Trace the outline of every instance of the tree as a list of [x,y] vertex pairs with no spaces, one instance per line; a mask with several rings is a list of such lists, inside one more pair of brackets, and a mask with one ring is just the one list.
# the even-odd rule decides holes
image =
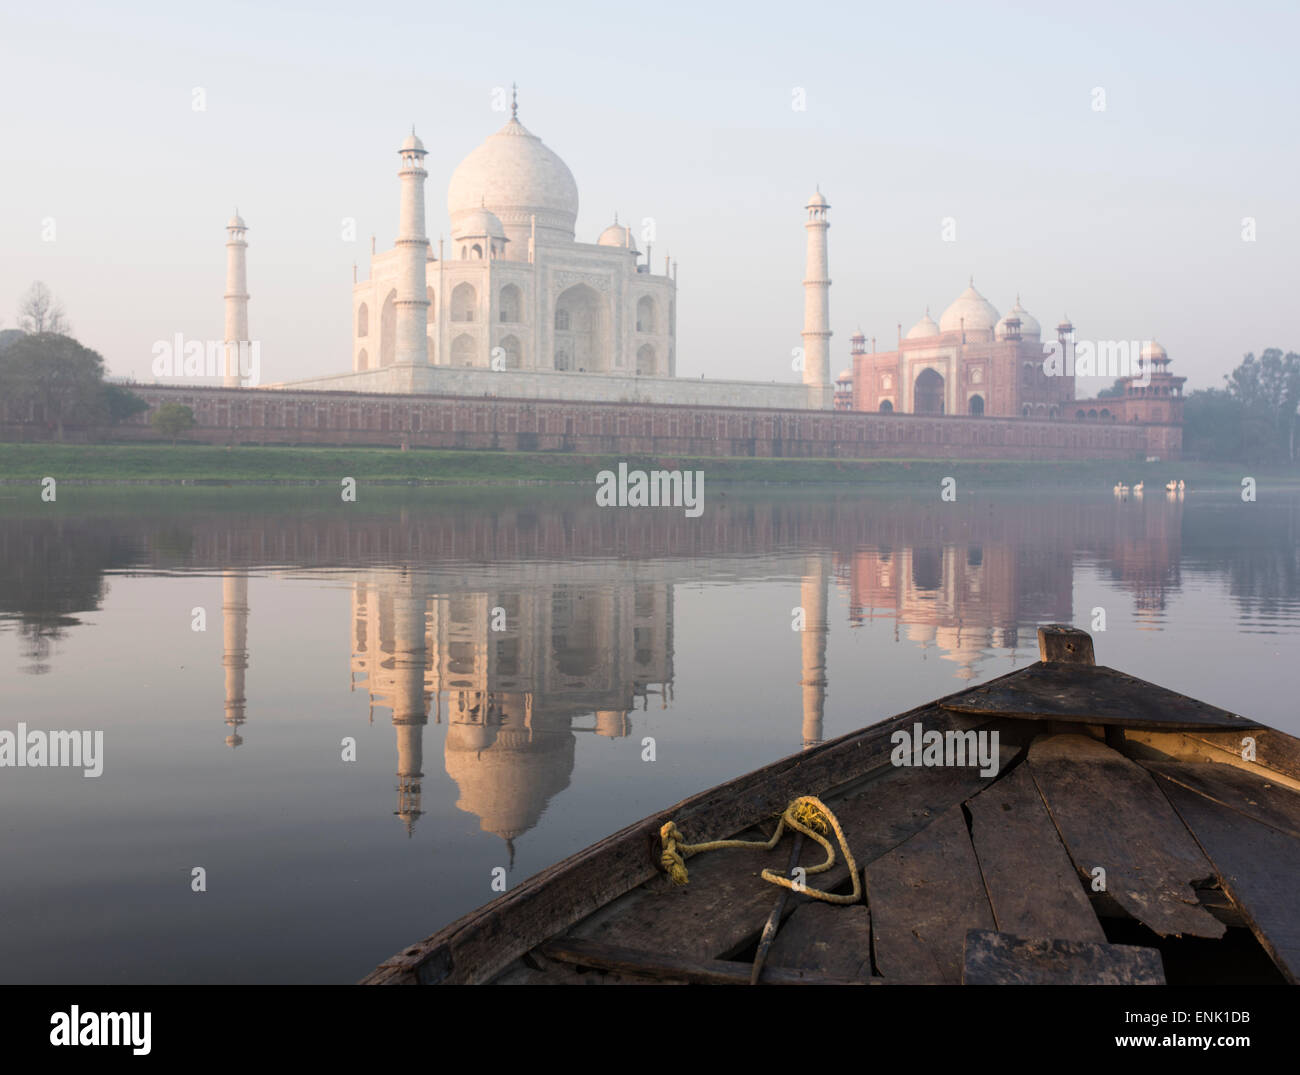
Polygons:
[[150,424],[159,434],[170,437],[174,447],[179,435],[193,428],[196,424],[195,416],[189,407],[173,402],[168,402],[160,405],[150,417]]
[[1232,373],[1225,376],[1227,391],[1243,408],[1246,432],[1247,458],[1260,461],[1295,460],[1297,409],[1300,404],[1300,355],[1270,347],[1257,358],[1250,352]]
[[148,409],[149,405],[147,401],[133,393],[121,384],[105,383],[102,387],[102,398],[106,419],[111,424],[116,424]]
[[1111,398],[1120,397],[1125,395],[1125,383],[1120,379],[1116,379],[1112,385],[1097,392],[1096,398]]
[[1189,392],[1184,400],[1183,445],[1185,455],[1193,459],[1208,460],[1241,461],[1245,458],[1244,406],[1225,389],[1212,389]]
[[35,281],[20,302],[18,312],[18,327],[30,334],[37,335],[47,333],[67,334],[70,330],[62,304],[57,300],[43,282]]
[[104,360],[100,355],[67,336],[46,333],[22,336],[0,352],[0,398],[21,412],[18,420],[40,421],[55,429],[58,440],[63,440],[65,426],[71,424],[94,424],[103,420],[107,412],[103,380]]

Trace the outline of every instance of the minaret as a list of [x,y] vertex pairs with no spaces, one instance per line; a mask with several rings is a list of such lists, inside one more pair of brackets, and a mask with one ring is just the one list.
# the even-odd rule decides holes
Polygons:
[[398,763],[397,772],[398,807],[394,812],[405,824],[409,836],[416,821],[421,812],[422,744],[423,728],[427,721],[424,693],[425,673],[427,663],[426,626],[426,598],[413,579],[408,588],[393,594],[393,670],[392,719],[396,730]]
[[803,723],[802,727],[803,745],[805,749],[823,742],[823,721],[826,690],[826,646],[828,629],[827,612],[828,575],[827,554],[814,554],[806,559],[804,576],[801,583],[801,606],[804,611],[804,628],[801,639],[802,676],[801,680]]
[[222,588],[223,658],[222,663],[225,669],[225,721],[232,733],[226,738],[226,744],[234,749],[244,741],[238,730],[245,721],[245,674],[248,664],[247,639],[248,597],[248,579],[246,569],[224,571]]
[[809,405],[815,409],[833,409],[833,387],[830,379],[829,344],[831,335],[829,313],[829,288],[827,238],[829,204],[818,189],[807,203],[807,253],[805,279],[805,312],[803,336],[804,354],[803,382],[809,389]]
[[400,365],[427,365],[428,359],[427,238],[425,232],[425,209],[424,182],[427,175],[422,163],[427,151],[413,130],[400,149],[402,167],[398,174],[401,181],[401,199],[398,236],[396,242],[399,264],[395,305],[396,329],[394,363]]
[[227,225],[227,274],[225,292],[225,322],[224,333],[225,368],[223,372],[223,387],[240,387],[239,358],[241,350],[247,353],[249,348],[248,313],[248,299],[246,276],[246,255],[247,243],[245,237],[247,226],[236,210]]

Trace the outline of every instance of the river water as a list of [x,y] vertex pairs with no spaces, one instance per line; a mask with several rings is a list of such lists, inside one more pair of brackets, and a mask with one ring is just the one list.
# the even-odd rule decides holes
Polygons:
[[783,756],[1036,660],[1036,624],[1067,621],[1093,631],[1098,661],[1300,735],[1300,495],[1263,489],[1254,504],[1228,492],[1122,501],[1076,492],[966,493],[955,503],[885,491],[865,495],[714,491],[701,518],[673,509],[598,509],[583,490],[368,490],[352,504],[330,489],[130,491],[61,488],[55,505],[11,486],[0,500],[0,729],[102,731],[101,776],[87,779],[78,768],[0,767],[0,980],[8,982],[352,982],[394,952],[480,905],[553,862],[670,803]]

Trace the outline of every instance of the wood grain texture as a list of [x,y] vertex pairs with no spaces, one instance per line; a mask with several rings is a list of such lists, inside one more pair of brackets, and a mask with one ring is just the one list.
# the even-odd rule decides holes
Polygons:
[[969,929],[994,929],[994,920],[960,806],[953,806],[911,838],[866,867],[865,876],[871,917],[875,968],[887,983],[926,984],[961,984],[964,942]]
[[1052,939],[1029,939],[992,931],[972,930],[967,935],[964,960],[963,985],[1165,985],[1165,978],[1160,952],[1152,948]]
[[998,930],[1023,937],[1047,937],[1062,941],[1105,943],[1106,938],[1077,872],[1046,809],[1027,766],[1022,765],[966,803],[971,819],[971,837]]
[[1155,729],[1258,729],[1258,723],[1105,666],[1055,663],[1028,665],[1016,678],[995,680],[941,700],[941,707],[950,711],[989,717],[995,716]]
[[1300,878],[1300,839],[1268,826],[1160,775],[1160,786],[1216,867],[1224,889],[1239,908],[1259,942],[1288,981],[1300,985],[1300,897],[1297,893],[1297,882]]
[[798,907],[783,924],[774,941],[767,960],[769,968],[780,967],[808,972],[820,976],[854,981],[869,979],[872,975],[871,946],[871,917],[868,908],[861,904],[840,906],[814,901]]
[[1066,848],[1081,877],[1089,881],[1095,867],[1106,870],[1106,891],[1125,911],[1161,936],[1184,935],[1211,938],[1223,936],[1224,925],[1199,906],[1192,883],[1211,877],[1215,871],[1148,772],[1139,765],[1091,738],[1073,735],[1058,735],[1036,741],[1030,748],[1027,765]]
[[1300,793],[1269,782],[1266,776],[1226,764],[1175,762],[1145,762],[1148,770],[1236,811],[1290,835],[1300,839]]

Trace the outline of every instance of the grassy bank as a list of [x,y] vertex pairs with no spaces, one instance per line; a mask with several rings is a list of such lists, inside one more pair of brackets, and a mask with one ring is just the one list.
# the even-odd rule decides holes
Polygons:
[[1115,481],[1144,482],[1153,490],[1171,478],[1181,478],[1200,488],[1238,486],[1244,473],[1274,484],[1300,486],[1300,475],[1229,464],[1185,463],[889,460],[741,459],[415,450],[405,452],[378,448],[224,447],[220,446],[0,444],[0,483],[28,482],[51,476],[62,482],[166,484],[338,482],[345,475],[367,483],[513,485],[524,483],[594,483],[596,473],[625,461],[633,468],[703,469],[707,482],[842,486],[911,486],[937,482],[948,475],[983,488],[1062,487],[1108,489]]

